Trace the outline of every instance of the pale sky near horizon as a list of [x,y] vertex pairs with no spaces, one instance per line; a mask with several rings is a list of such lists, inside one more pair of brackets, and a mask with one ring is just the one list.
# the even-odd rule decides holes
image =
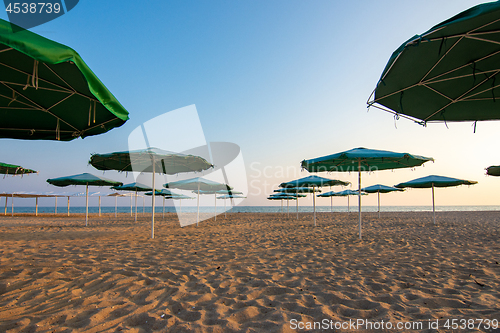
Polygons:
[[[40,174],[21,177],[7,177],[1,180],[0,192],[25,191],[82,191],[79,187],[57,188],[46,183],[45,179],[87,172],[103,175],[87,163],[91,154],[128,150],[127,138],[138,126],[169,111],[195,104],[206,142],[231,142],[240,146],[246,169],[248,193],[242,205],[278,205],[265,199],[279,183],[310,175],[300,169],[300,161],[361,147],[411,153],[436,159],[414,170],[399,169],[362,175],[362,186],[377,184],[391,185],[432,174],[475,180],[478,185],[436,190],[436,205],[500,205],[496,193],[500,178],[485,176],[485,167],[500,164],[500,153],[496,147],[500,131],[500,122],[479,122],[475,133],[471,123],[430,124],[426,128],[404,119],[395,121],[392,115],[374,108],[367,110],[366,103],[393,51],[409,38],[481,2],[468,0],[301,1],[297,0],[245,1],[106,1],[82,1],[68,14],[30,30],[75,49],[94,72],[130,113],[130,120],[121,127],[102,135],[67,142],[33,141],[2,139],[2,156],[0,161],[38,170]],[[431,205],[430,190],[415,189],[404,192],[383,195],[383,205]],[[318,175],[352,182],[357,189],[357,174],[332,173]],[[134,179],[109,170],[103,176],[128,183]],[[376,194],[363,197],[363,205],[376,205]],[[165,128],[165,140],[183,140],[183,137],[168,137],[173,128]],[[318,198],[317,205],[329,205],[329,199]],[[28,201],[19,201],[19,205],[34,205]],[[0,18],[7,19],[6,13],[1,11]],[[103,204],[115,205],[113,199]],[[343,198],[335,202],[343,206]],[[300,201],[307,205],[309,198]]]

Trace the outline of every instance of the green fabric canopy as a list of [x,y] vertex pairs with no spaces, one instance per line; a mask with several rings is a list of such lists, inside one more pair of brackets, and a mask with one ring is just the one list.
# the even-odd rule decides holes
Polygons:
[[123,185],[123,183],[98,176],[93,175],[88,173],[81,174],[57,178],[47,179],[47,182],[52,185],[60,187],[64,187],[72,185],[86,185],[86,227],[88,224],[88,186],[114,186]]
[[432,158],[406,153],[400,153],[382,150],[368,149],[361,147],[342,152],[321,157],[302,161],[301,166],[310,172],[345,172],[358,171],[358,193],[359,231],[359,238],[362,239],[361,197],[361,171],[376,171],[389,169],[408,168],[419,166],[428,161],[433,161]]
[[122,125],[128,120],[128,113],[84,62],[77,52],[68,47],[23,29],[13,32],[11,23],[0,19],[0,117],[2,121],[0,125],[0,138],[6,138],[38,140],[60,140],[67,141],[77,138],[100,134]]
[[38,172],[30,169],[27,169],[17,165],[13,165],[0,162],[0,174],[15,175],[20,175],[25,174],[36,173]]
[[397,188],[432,188],[432,196],[433,214],[434,224],[436,223],[435,208],[434,191],[434,187],[450,187],[462,185],[472,185],[477,184],[477,181],[473,181],[454,178],[434,175],[419,178],[406,182],[400,183],[394,186]]
[[402,44],[391,56],[374,91],[374,97],[368,104],[421,123],[436,121],[475,121],[500,119],[500,106],[496,100],[500,98],[500,80],[496,77],[500,70],[500,2],[492,2],[475,6],[433,27],[423,34],[414,36]]
[[214,167],[202,157],[171,152],[155,148],[148,148],[139,150],[115,152],[106,154],[93,154],[90,159],[90,164],[100,170],[134,171],[137,172],[151,172],[160,173],[172,175],[173,174],[188,172],[199,172]]
[[491,166],[486,169],[487,171],[487,175],[494,176],[500,176],[500,166]]

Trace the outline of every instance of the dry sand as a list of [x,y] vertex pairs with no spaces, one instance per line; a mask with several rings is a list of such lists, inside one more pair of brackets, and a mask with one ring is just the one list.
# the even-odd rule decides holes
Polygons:
[[[91,217],[89,227],[85,227],[82,216],[66,217],[0,216],[0,332],[289,332],[325,320],[331,325],[343,324],[345,328],[298,330],[302,332],[437,332],[428,325],[438,319],[439,332],[496,332],[500,329],[478,328],[479,320],[467,328],[454,330],[443,327],[447,319],[467,319],[500,320],[500,212],[438,212],[438,224],[433,226],[431,213],[383,213],[380,220],[375,213],[364,213],[363,241],[358,240],[356,213],[319,213],[317,227],[312,226],[312,214],[305,214],[297,221],[294,215],[237,213],[181,229],[174,214],[166,214],[166,219],[157,218],[156,239],[150,239],[150,219],[145,215],[137,222],[123,214],[116,220],[113,215]],[[346,327],[347,322],[358,319],[369,320],[373,329]],[[422,323],[422,329],[381,329],[387,325]]]

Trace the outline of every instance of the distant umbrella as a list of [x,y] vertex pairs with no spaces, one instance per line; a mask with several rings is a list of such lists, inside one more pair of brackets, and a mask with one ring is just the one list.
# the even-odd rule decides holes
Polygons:
[[434,161],[430,158],[406,153],[398,153],[389,151],[361,148],[356,148],[350,150],[309,160],[305,160],[301,162],[302,167],[310,172],[358,172],[358,189],[359,193],[358,198],[359,222],[359,238],[362,239],[361,199],[361,171],[377,171],[389,169],[408,168],[419,166],[428,161]]
[[406,187],[415,188],[432,188],[432,197],[433,211],[434,225],[436,222],[435,210],[434,191],[434,187],[450,187],[462,185],[472,185],[477,184],[477,181],[464,180],[455,178],[441,176],[431,175],[395,185],[396,188],[408,188]]
[[380,219],[380,193],[387,193],[397,191],[403,191],[402,189],[396,188],[394,187],[377,184],[378,185],[374,185],[367,187],[361,189],[361,190],[367,193],[377,193],[378,197],[378,216]]
[[0,174],[13,175],[20,175],[33,173],[37,173],[38,172],[30,169],[27,169],[17,165],[8,164],[0,162]]
[[[342,190],[344,191],[336,192],[332,191],[324,193],[317,195],[319,197],[330,197],[331,199],[331,206],[333,206],[333,202],[332,198],[337,196],[341,197],[346,196],[348,201],[348,213],[350,213],[350,209],[349,196],[358,196],[358,191],[350,190]],[[361,195],[367,195],[367,193],[361,192]]]
[[52,185],[62,187],[73,185],[86,185],[86,227],[88,224],[88,186],[106,186],[121,185],[124,183],[93,175],[88,173],[81,174],[57,178],[47,179],[47,182]]
[[[351,183],[338,180],[320,177],[313,175],[310,176],[291,181],[282,183],[278,186],[283,188],[287,188],[294,187],[292,188],[308,187],[312,187],[314,192],[316,187],[335,186],[339,185],[343,186],[347,186]],[[316,217],[315,200],[315,196],[313,195],[314,224],[316,227]]]
[[500,166],[491,166],[486,169],[487,171],[487,175],[494,176],[500,176]]
[[183,190],[189,190],[197,192],[197,226],[199,222],[199,196],[202,191],[208,191],[212,193],[219,191],[223,191],[232,190],[231,186],[202,178],[197,177],[189,179],[172,182],[167,183],[162,186],[169,188],[175,188]]
[[142,192],[151,191],[152,189],[151,187],[140,183],[135,182],[131,183],[117,186],[110,187],[114,190],[125,191],[133,191],[135,194],[135,221],[137,221],[137,196],[138,198],[137,192]]
[[[320,192],[322,191],[318,188],[306,187],[286,187],[275,190],[274,191],[274,192],[283,193],[293,193],[297,194],[310,193]],[[299,200],[296,200],[296,208],[297,220],[299,217]]]
[[[227,209],[226,211],[226,199],[242,199],[247,197],[237,194],[225,194],[216,198],[219,199],[224,199],[224,212],[226,218],[227,214],[226,216]],[[241,192],[237,192],[241,194],[243,193]],[[233,191],[232,193],[234,193]],[[233,204],[234,206],[234,203]]]
[[266,199],[271,200],[281,200],[281,211],[283,214],[283,200],[287,200],[287,214],[289,205],[288,200],[297,200],[299,196],[300,197],[306,196],[304,195],[296,195],[288,194],[282,193],[284,194],[277,194],[271,195]]

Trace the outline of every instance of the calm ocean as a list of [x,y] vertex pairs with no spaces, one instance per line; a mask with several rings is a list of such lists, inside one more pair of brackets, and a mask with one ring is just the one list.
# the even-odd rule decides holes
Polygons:
[[[500,206],[436,206],[436,211],[500,211]],[[243,206],[236,207],[229,211],[235,213],[242,212],[275,213],[281,211],[281,206]],[[432,206],[381,206],[381,212],[400,212],[423,211],[432,211]],[[14,206],[14,213],[35,213],[35,207],[30,207]],[[38,213],[54,213],[56,208],[52,207],[38,207]],[[73,206],[70,209],[70,213],[85,213],[85,207]],[[115,207],[105,206],[101,206],[101,213],[115,213]],[[362,212],[377,212],[377,206],[362,206]],[[316,206],[316,212],[331,212],[330,206]],[[130,213],[130,206],[119,206],[116,210],[120,213]],[[182,206],[182,212],[196,212],[196,206]],[[347,206],[333,206],[333,212],[347,212]],[[312,212],[314,207],[308,206],[299,206],[299,212]],[[62,214],[67,213],[67,207],[63,205],[57,207],[57,213]],[[200,207],[200,212],[213,212],[215,207]],[[165,212],[175,212],[175,207],[165,206]],[[98,213],[98,207],[89,207],[89,213]],[[220,214],[224,212],[224,207],[217,206],[217,210]],[[295,205],[290,205],[289,212],[296,212]],[[357,212],[357,206],[350,206],[350,212]],[[163,207],[158,206],[155,211],[160,214],[163,210]],[[151,213],[151,207],[145,207],[144,212]],[[10,204],[7,208],[7,214],[12,213]],[[138,210],[139,214],[143,212],[143,207],[139,205]],[[286,205],[283,205],[283,212],[287,211]],[[0,214],[4,213],[4,206],[0,210]]]

